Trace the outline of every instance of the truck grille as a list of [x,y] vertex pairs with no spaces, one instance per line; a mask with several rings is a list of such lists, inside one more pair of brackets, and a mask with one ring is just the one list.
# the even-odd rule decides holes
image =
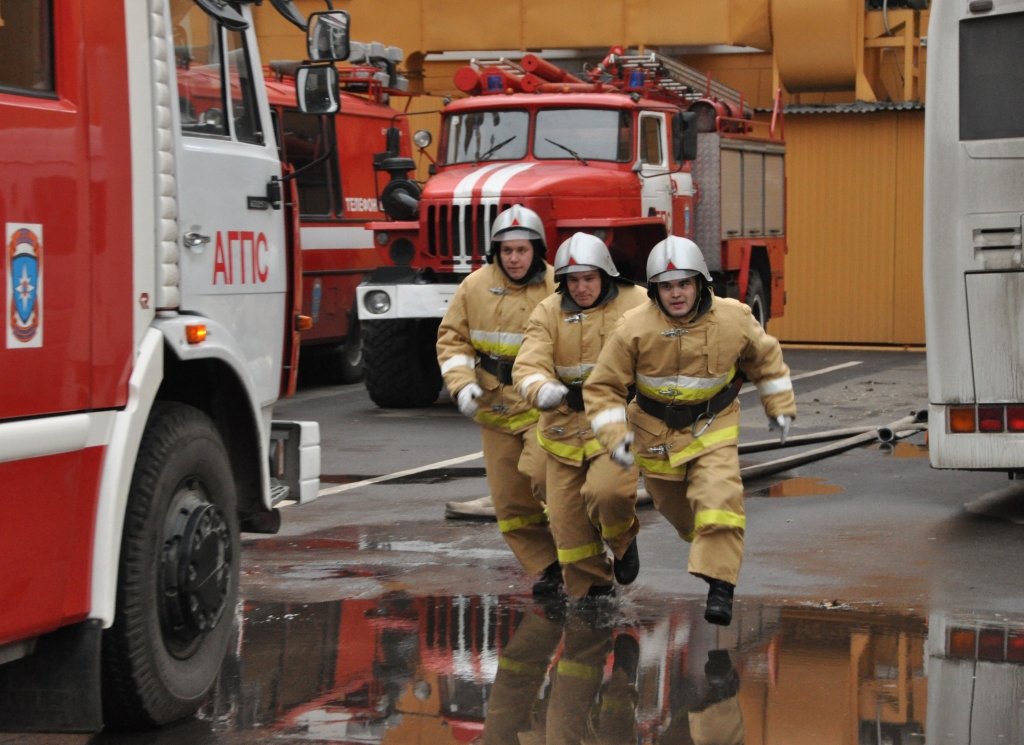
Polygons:
[[430,255],[440,258],[442,265],[469,271],[474,263],[483,260],[487,251],[490,228],[500,208],[497,204],[428,205],[426,217],[427,249]]

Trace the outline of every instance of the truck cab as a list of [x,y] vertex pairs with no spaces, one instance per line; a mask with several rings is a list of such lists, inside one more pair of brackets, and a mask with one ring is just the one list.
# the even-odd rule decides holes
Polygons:
[[[278,421],[274,406],[294,391],[299,258],[285,191],[292,186],[281,170],[249,4],[186,0],[106,2],[7,0],[0,9],[0,215],[5,242],[6,332],[0,351],[0,479],[11,499],[4,512],[0,590],[0,730],[82,731],[159,725],[195,713],[215,681],[235,632],[242,531],[277,531],[283,500],[305,504],[319,491],[319,432],[317,422]],[[348,16],[341,11],[302,17],[289,0],[275,0],[275,7],[304,30],[321,63],[304,72],[307,107],[331,108],[331,54],[343,52]]]

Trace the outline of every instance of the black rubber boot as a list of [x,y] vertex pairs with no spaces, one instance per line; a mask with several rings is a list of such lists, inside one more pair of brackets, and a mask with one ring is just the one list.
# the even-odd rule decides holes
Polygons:
[[718,625],[727,626],[731,623],[734,585],[721,580],[707,578],[709,587],[704,617],[707,622]]
[[586,594],[585,598],[591,598],[614,597],[615,593],[614,585],[591,585]]
[[620,585],[629,585],[635,580],[639,573],[640,563],[636,539],[635,537],[620,560],[616,558],[613,563],[613,573],[616,580]]
[[617,614],[617,604],[615,598],[615,589],[613,585],[591,585],[586,594],[574,602],[572,612],[576,619],[592,630],[605,629],[611,630],[615,625]]
[[629,633],[619,633],[615,638],[613,650],[614,659],[613,664],[613,670],[622,670],[630,681],[635,684],[638,670],[640,650],[638,640]]
[[709,700],[705,703],[709,705],[736,696],[738,692],[740,683],[738,674],[732,664],[730,656],[726,649],[710,650],[704,670],[709,689]]
[[534,597],[540,597],[551,596],[559,594],[563,585],[563,580],[560,564],[556,562],[549,565],[543,572],[540,577],[534,584],[532,588],[532,593]]

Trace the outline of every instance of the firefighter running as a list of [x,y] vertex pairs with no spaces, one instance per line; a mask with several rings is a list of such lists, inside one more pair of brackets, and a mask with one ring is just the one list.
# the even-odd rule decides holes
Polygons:
[[[633,582],[640,567],[636,541],[639,525],[635,510],[637,475],[635,467],[620,469],[594,437],[583,411],[582,386],[595,364],[603,343],[625,311],[647,301],[643,289],[621,278],[603,241],[593,235],[576,233],[560,245],[553,263],[558,291],[539,304],[530,317],[523,345],[513,369],[513,380],[523,397],[542,411],[536,437],[547,454],[546,489],[549,516],[568,595],[575,598],[612,595],[613,579],[624,585]],[[607,556],[606,543],[614,557]]]
[[[740,407],[736,397],[744,377],[757,386],[771,429],[779,429],[783,443],[797,408],[791,382],[779,343],[762,329],[745,304],[713,296],[711,278],[698,245],[687,239],[672,235],[654,246],[647,261],[648,294],[652,301],[628,312],[604,349],[584,389],[585,411],[601,444],[624,469],[638,465],[656,507],[691,546],[687,571],[709,583],[705,619],[720,626],[731,623],[733,594],[742,561],[745,518],[738,455]],[[628,390],[636,385],[636,399],[627,405]]]
[[471,273],[459,286],[438,328],[437,357],[444,380],[461,413],[480,424],[484,462],[500,532],[526,572],[540,576],[532,588],[535,596],[557,594],[563,582],[543,500],[544,458],[534,432],[540,413],[521,397],[512,384],[512,366],[523,340],[523,333],[531,311],[554,290],[553,270],[545,261],[546,247],[543,224],[535,212],[516,204],[495,218],[486,265]]

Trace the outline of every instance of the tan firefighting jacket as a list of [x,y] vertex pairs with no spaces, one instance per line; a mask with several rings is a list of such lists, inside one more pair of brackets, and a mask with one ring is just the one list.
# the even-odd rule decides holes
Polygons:
[[[618,283],[616,296],[600,306],[580,311],[563,309],[564,296],[560,294],[551,295],[536,308],[530,317],[524,341],[513,370],[514,383],[519,391],[531,404],[535,404],[537,392],[545,382],[559,381],[567,386],[580,386],[590,374],[606,340],[611,334],[624,312],[647,301],[646,291],[638,286]],[[576,412],[564,402],[554,409],[541,412],[537,433],[537,438],[543,449],[561,461],[575,466],[605,450],[594,437],[584,411]]]
[[640,409],[636,401],[626,404],[628,387],[635,383],[637,392],[666,405],[703,403],[730,384],[739,372],[757,386],[764,410],[771,419],[779,415],[795,416],[796,404],[788,367],[784,362],[779,342],[760,327],[747,306],[735,300],[714,297],[709,311],[692,320],[670,318],[654,300],[626,313],[602,352],[584,388],[585,411],[601,444],[610,449],[620,443],[630,429],[635,435],[633,449],[638,466],[648,474],[680,478],[685,472],[685,464],[704,453],[739,441],[739,402],[735,399],[706,426],[707,418],[681,430],[670,429],[663,420]]
[[514,386],[501,384],[498,378],[477,364],[477,355],[486,355],[509,362],[515,358],[521,346],[527,321],[534,307],[554,291],[553,269],[548,265],[541,281],[521,285],[512,282],[497,264],[486,265],[471,273],[459,286],[440,324],[436,346],[439,365],[447,387],[453,398],[467,384],[476,382],[485,392],[477,401],[479,407],[474,419],[481,425],[505,432],[519,432],[533,425],[539,417],[539,412],[522,398]]

